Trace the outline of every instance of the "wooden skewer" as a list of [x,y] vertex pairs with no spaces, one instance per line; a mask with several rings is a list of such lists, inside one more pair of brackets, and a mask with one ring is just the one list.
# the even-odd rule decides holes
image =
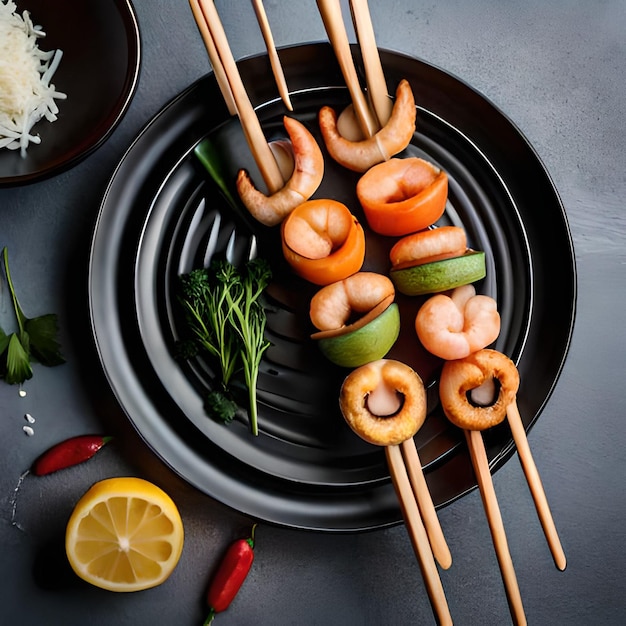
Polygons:
[[566,559],[551,513],[540,477],[530,450],[526,432],[515,400],[507,409],[507,416],[518,453],[538,514],[539,518],[556,566],[561,570],[566,569]]
[[465,431],[465,434],[488,522],[501,572],[512,617],[515,625],[521,626],[527,623],[524,611],[520,592],[507,541],[503,523],[497,500],[481,431]]
[[237,111],[232,92],[225,72],[214,42],[200,6],[199,0],[190,0],[190,4],[193,14],[206,48],[216,79],[220,91],[229,111],[230,115],[236,115]]
[[267,51],[274,76],[281,98],[289,111],[293,111],[293,107],[290,98],[283,70],[275,45],[269,22],[262,0],[253,0],[253,4],[266,46]]
[[369,98],[380,126],[385,126],[391,117],[392,107],[392,102],[388,95],[386,82],[376,42],[367,0],[350,0],[350,6],[354,25],[362,55],[364,65]]
[[207,28],[213,41],[228,81],[243,130],[254,158],[270,194],[274,193],[282,188],[285,182],[274,156],[265,138],[262,128],[247,94],[226,37],[223,27],[213,0],[199,0],[203,21]]
[[452,563],[452,557],[441,527],[422,469],[421,463],[414,439],[411,438],[401,443],[401,450],[406,468],[410,481],[429,540],[435,558],[442,568],[449,569]]
[[351,52],[348,37],[344,25],[339,0],[316,0],[330,41],[332,45],[351,97],[357,121],[364,136],[368,138],[374,135],[378,130],[378,126],[369,108],[365,97],[361,89]]
[[401,505],[407,527],[422,573],[431,604],[441,626],[453,623],[446,598],[426,532],[411,486],[400,448],[397,444],[384,448],[393,483]]

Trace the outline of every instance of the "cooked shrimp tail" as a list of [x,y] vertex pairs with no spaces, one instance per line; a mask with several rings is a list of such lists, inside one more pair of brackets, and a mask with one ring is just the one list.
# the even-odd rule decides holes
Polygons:
[[465,285],[455,289],[450,295],[438,294],[430,298],[420,307],[415,320],[416,331],[422,345],[431,353],[446,360],[452,360],[464,358],[470,354],[486,347],[496,339],[500,331],[500,318],[495,300],[488,296],[476,294],[473,285]]
[[236,182],[239,195],[243,203],[254,218],[267,226],[274,226],[278,224],[297,206],[311,197],[315,192],[322,181],[324,170],[323,155],[316,140],[307,128],[295,118],[284,116],[284,125],[291,141],[294,161],[294,168],[291,176],[282,189],[273,194],[268,196],[256,188],[247,171],[243,170],[239,171]]
[[383,301],[394,296],[395,292],[393,284],[389,278],[383,275],[372,272],[359,272],[342,280],[323,287],[313,297],[310,304],[310,319],[315,327],[322,331],[339,329],[348,323],[353,313],[363,314],[372,310]]
[[318,118],[320,128],[327,150],[333,159],[348,169],[358,172],[364,172],[374,165],[389,159],[406,148],[412,139],[415,128],[416,113],[415,102],[411,86],[407,80],[403,78],[396,89],[396,97],[390,118],[386,125],[370,138],[359,141],[351,141],[341,136],[337,127],[337,114],[331,107],[325,106],[320,110]]

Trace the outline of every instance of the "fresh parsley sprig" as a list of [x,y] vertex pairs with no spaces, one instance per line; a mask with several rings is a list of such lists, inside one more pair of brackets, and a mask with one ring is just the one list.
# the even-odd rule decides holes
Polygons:
[[18,330],[8,335],[0,327],[0,376],[7,384],[20,384],[33,377],[32,362],[38,362],[46,366],[55,366],[65,362],[60,350],[61,346],[57,339],[58,327],[56,314],[47,314],[33,318],[26,317],[19,303],[10,273],[8,258],[8,249],[3,247],[3,259],[4,271],[14,311],[18,326]]
[[222,280],[227,287],[226,294],[230,314],[229,318],[231,327],[238,333],[241,342],[240,357],[243,364],[244,377],[249,396],[249,411],[251,428],[253,435],[258,435],[257,412],[257,382],[262,355],[270,345],[264,335],[266,320],[265,311],[259,300],[271,277],[270,265],[259,259],[254,259],[246,264],[242,273],[237,272],[231,264],[221,264],[218,268],[218,280]]
[[231,397],[235,375],[243,372],[244,383],[248,391],[248,408],[251,430],[254,435],[258,435],[257,414],[257,382],[262,355],[270,345],[264,335],[266,316],[260,297],[271,279],[270,265],[263,259],[253,259],[240,269],[226,260],[214,260],[209,269],[197,269],[180,277],[181,287],[181,300],[192,339],[179,345],[181,357],[188,358],[204,351],[216,359],[222,369],[218,389],[213,389],[206,399],[205,406],[209,414],[227,423],[232,421],[238,407]]

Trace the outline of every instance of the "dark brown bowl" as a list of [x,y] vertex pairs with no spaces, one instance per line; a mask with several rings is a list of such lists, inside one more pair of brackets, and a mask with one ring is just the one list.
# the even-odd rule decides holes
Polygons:
[[18,14],[28,10],[35,25],[41,25],[46,35],[39,43],[40,50],[62,49],[63,56],[52,81],[57,90],[67,94],[67,99],[58,101],[59,110],[58,119],[51,123],[43,119],[32,130],[41,137],[41,144],[30,144],[26,157],[22,158],[19,150],[0,149],[0,186],[12,186],[33,182],[59,173],[75,165],[100,146],[106,140],[125,114],[136,89],[140,64],[140,42],[138,26],[134,9],[129,0],[64,0],[53,2],[42,0],[16,0]]

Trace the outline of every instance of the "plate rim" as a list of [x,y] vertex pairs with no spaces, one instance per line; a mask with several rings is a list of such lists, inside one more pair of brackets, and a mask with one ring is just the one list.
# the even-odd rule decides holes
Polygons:
[[[572,271],[572,308],[566,333],[567,337],[564,344],[556,373],[544,400],[527,426],[528,431],[536,421],[548,402],[558,382],[570,348],[576,315],[577,283],[576,261],[572,238],[565,210],[557,189],[545,165],[528,139],[508,115],[465,81],[451,73],[428,62],[401,52],[380,49],[381,51],[405,59],[410,62],[418,62],[458,82],[473,93],[501,115],[531,151],[535,161],[541,168],[551,188],[560,210],[559,214],[567,237]],[[103,358],[93,315],[92,286],[94,251],[99,226],[105,210],[107,198],[125,161],[158,118],[182,100],[202,82],[211,79],[213,72],[208,72],[190,85],[167,103],[143,128],[121,158],[109,182],[101,204],[93,234],[91,246],[89,276],[90,309],[93,335],[104,372],[115,395],[120,400]],[[511,442],[499,454],[489,460],[493,471],[497,470],[513,453],[513,443]],[[310,528],[316,530],[334,531],[351,530],[368,530],[370,526],[361,528]],[[286,48],[316,47],[320,42],[311,42],[302,44],[295,44]],[[282,525],[299,528],[307,526],[284,523],[279,520],[265,520]],[[449,501],[446,505],[476,488],[476,484]],[[157,456],[169,464],[150,443],[145,441]],[[137,429],[135,422],[128,413],[124,405],[120,402],[122,408],[127,414],[132,425]],[[241,512],[251,514],[230,502],[223,502]],[[254,59],[267,56],[259,53],[241,60]],[[180,474],[179,468],[172,468],[175,472]],[[184,479],[193,484],[184,474]],[[399,523],[402,519],[397,519],[394,523]],[[146,440],[143,433],[138,433]],[[375,528],[382,527],[376,524]]]

